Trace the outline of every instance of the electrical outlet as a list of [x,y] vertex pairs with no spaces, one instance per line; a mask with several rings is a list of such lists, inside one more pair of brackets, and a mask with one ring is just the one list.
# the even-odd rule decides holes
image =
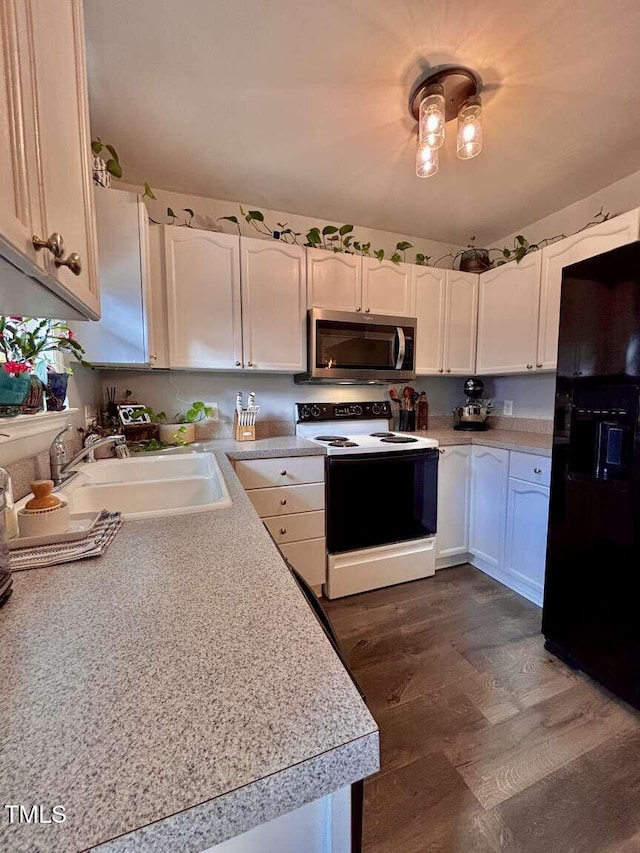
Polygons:
[[84,414],[85,428],[88,429],[90,428],[97,418],[98,413],[96,407],[89,405],[84,405]]
[[506,416],[513,416],[513,400],[505,400],[503,404],[503,414]]
[[204,405],[209,408],[214,409],[208,419],[210,421],[219,421],[219,411],[217,402],[205,402]]

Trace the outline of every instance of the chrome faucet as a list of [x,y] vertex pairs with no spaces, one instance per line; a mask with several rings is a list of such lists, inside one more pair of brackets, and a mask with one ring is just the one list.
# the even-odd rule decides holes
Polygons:
[[117,458],[127,458],[129,454],[125,436],[121,435],[111,435],[101,438],[94,434],[87,436],[86,445],[69,461],[66,457],[66,448],[60,438],[72,425],[68,425],[55,439],[51,447],[52,453],[57,442],[63,444],[65,457],[63,461],[57,458],[55,466],[52,455],[51,476],[57,486],[74,474],[67,473],[73,466],[86,457],[88,463],[96,462],[94,452],[97,448],[114,443]]

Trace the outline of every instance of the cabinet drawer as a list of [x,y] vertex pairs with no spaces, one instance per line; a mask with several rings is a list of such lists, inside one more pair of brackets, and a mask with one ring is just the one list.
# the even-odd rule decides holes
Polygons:
[[279,517],[263,519],[264,523],[275,540],[279,544],[297,542],[303,540],[319,538],[325,536],[325,515],[323,511],[315,511],[313,512],[298,513]]
[[304,578],[310,585],[315,586],[326,583],[326,562],[325,537],[282,545],[280,549],[282,553],[289,562]]
[[510,477],[541,485],[550,486],[551,457],[547,457],[533,454],[512,451],[510,455],[510,460],[509,475]]
[[235,464],[235,471],[245,489],[257,489],[278,486],[293,485],[324,482],[324,456],[291,457],[245,460],[238,460]]
[[324,483],[257,489],[246,492],[261,518],[320,510],[324,510]]

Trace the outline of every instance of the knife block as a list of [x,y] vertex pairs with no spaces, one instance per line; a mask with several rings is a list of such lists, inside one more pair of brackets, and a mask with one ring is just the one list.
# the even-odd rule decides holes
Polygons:
[[234,437],[236,441],[253,441],[256,439],[255,424],[243,426],[239,424],[238,420],[237,411],[234,415]]

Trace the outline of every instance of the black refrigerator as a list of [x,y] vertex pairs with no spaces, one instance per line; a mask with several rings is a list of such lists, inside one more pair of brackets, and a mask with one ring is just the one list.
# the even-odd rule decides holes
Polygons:
[[640,708],[640,436],[638,421],[640,385],[640,241],[565,268],[562,281],[549,525],[543,617],[547,649],[585,672],[636,707]]

